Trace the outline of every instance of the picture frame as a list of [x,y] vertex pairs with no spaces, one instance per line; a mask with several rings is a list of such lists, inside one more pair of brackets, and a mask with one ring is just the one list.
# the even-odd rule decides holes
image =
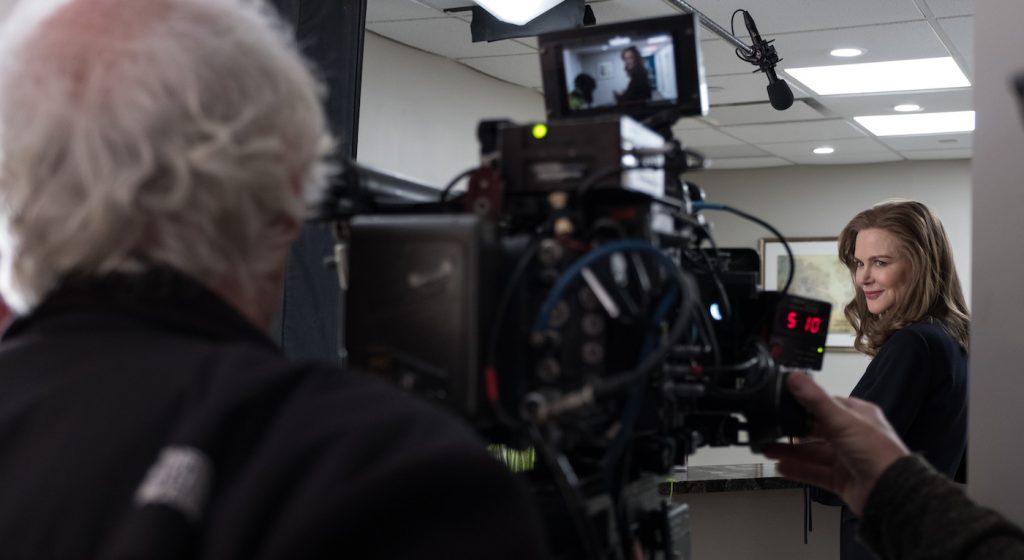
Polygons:
[[608,61],[598,63],[597,68],[598,79],[612,79],[614,76],[614,67],[613,62]]
[[[795,273],[789,292],[796,295],[827,301],[833,305],[826,345],[827,351],[854,352],[855,331],[844,315],[844,308],[854,296],[854,286],[848,270],[838,259],[838,239],[834,237],[808,237],[804,238],[787,238],[796,264]],[[761,260],[761,282],[763,290],[782,290],[790,263],[783,244],[775,238],[761,238],[759,245]]]

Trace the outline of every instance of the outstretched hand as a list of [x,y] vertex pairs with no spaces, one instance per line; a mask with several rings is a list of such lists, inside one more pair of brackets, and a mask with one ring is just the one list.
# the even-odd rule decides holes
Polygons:
[[788,375],[787,384],[794,397],[808,412],[811,423],[811,436],[820,440],[799,444],[771,444],[763,450],[767,457],[779,460],[778,471],[787,478],[820,487],[839,495],[855,514],[860,515],[870,492],[881,475],[893,462],[909,453],[879,408],[873,404],[854,398],[831,397],[807,376],[802,374]]

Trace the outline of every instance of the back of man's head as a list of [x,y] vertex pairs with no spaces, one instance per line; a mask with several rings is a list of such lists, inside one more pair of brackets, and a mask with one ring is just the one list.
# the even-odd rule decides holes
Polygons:
[[301,218],[303,202],[299,188],[319,178],[322,157],[330,146],[317,93],[317,84],[279,24],[256,3],[242,0],[63,0],[23,0],[0,33],[0,289],[17,311],[30,311],[65,275],[136,271],[154,266],[171,266],[210,286],[229,285],[244,292],[260,291],[259,280],[280,267]]

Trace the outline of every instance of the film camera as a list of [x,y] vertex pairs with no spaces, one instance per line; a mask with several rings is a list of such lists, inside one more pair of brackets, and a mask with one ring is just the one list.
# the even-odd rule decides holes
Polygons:
[[[319,209],[321,218],[335,223],[340,278],[346,291],[347,349],[351,364],[387,375],[402,387],[445,404],[467,418],[489,440],[515,450],[528,450],[537,463],[524,472],[544,509],[556,558],[621,558],[639,543],[651,558],[688,557],[687,506],[669,504],[657,494],[657,480],[701,445],[759,444],[806,433],[806,416],[784,388],[788,368],[820,369],[830,309],[828,303],[758,289],[759,257],[751,250],[716,248],[702,214],[706,210],[740,211],[706,202],[699,188],[680,179],[683,173],[699,166],[702,159],[673,140],[668,129],[678,117],[704,114],[707,109],[696,16],[682,16],[548,34],[539,38],[549,122],[524,125],[485,121],[479,128],[483,164],[457,178],[443,191],[349,163]],[[467,191],[453,196],[451,187],[468,177]]]

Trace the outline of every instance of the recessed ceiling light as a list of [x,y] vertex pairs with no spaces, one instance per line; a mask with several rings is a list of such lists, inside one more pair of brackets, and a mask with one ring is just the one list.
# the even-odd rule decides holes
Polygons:
[[818,147],[812,150],[814,154],[825,155],[834,153],[834,148],[826,146]]
[[973,131],[975,127],[975,111],[960,111],[958,112],[926,113],[899,115],[885,115],[854,117],[854,120],[869,130],[873,135],[880,136],[914,135]]
[[968,87],[972,85],[951,57],[937,58],[837,65],[786,69],[784,71],[819,95],[830,95],[938,89]]
[[893,107],[894,110],[898,112],[916,112],[921,110],[923,108],[919,105],[915,104],[900,104]]
[[835,57],[840,57],[844,58],[855,57],[862,55],[865,51],[859,48],[838,48],[831,51],[830,50],[830,54]]

